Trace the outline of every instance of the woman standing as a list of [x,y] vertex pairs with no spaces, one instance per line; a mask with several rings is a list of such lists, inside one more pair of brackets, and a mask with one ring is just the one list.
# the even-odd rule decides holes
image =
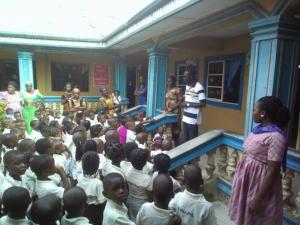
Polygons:
[[103,97],[99,98],[98,107],[101,110],[103,110],[107,112],[109,116],[113,116],[114,112],[115,112],[114,110],[115,106],[114,108],[113,98],[108,94],[107,88],[103,87],[105,88],[100,89],[100,92],[102,96]]
[[65,91],[61,96],[61,103],[63,106],[63,111],[66,112],[70,111],[69,102],[71,100],[72,96],[72,84],[69,82],[67,82],[65,86]]
[[284,171],[286,164],[287,142],[283,129],[287,126],[289,118],[289,114],[288,110],[277,97],[267,96],[258,100],[254,108],[253,114],[253,118],[256,123],[259,123],[248,136],[244,143],[245,152],[238,164],[234,178],[232,193],[229,211],[230,218],[234,221],[236,225],[260,225],[265,224],[282,225],[283,221],[283,203],[281,177],[281,164]]
[[11,108],[14,112],[21,112],[21,97],[19,92],[17,90],[16,92],[17,86],[17,85],[14,81],[10,81],[8,82],[7,91],[3,92],[0,93],[0,99],[4,100],[6,103],[5,109]]
[[26,83],[25,88],[26,86],[26,90],[21,93],[21,95],[23,103],[23,108],[22,110],[23,118],[26,124],[26,130],[28,134],[31,134],[32,128],[31,130],[30,123],[35,117],[35,112],[38,108],[37,107],[37,103],[41,101],[43,99],[43,95],[38,91],[40,90],[34,90],[32,87],[32,83]]
[[167,82],[168,87],[167,88],[167,92],[165,97],[166,99],[166,112],[174,113],[177,114],[177,122],[173,123],[171,126],[172,135],[172,139],[174,140],[176,147],[179,143],[180,129],[180,107],[179,107],[182,101],[182,93],[181,88],[177,87],[176,86],[176,77],[174,76],[169,76]]

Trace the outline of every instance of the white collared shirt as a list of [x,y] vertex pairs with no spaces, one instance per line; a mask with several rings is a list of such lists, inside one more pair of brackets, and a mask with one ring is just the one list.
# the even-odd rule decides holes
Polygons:
[[10,217],[6,215],[6,216],[1,217],[0,220],[0,225],[32,225],[32,224],[27,218],[21,219],[16,219],[10,218]]
[[63,187],[60,187],[55,184],[52,180],[45,180],[47,181],[41,180],[36,180],[36,193],[38,197],[39,198],[43,197],[46,195],[50,194],[54,194],[58,196],[60,198],[62,198],[65,190],[64,189]]
[[64,215],[61,220],[61,221],[60,225],[92,225],[86,217],[79,217],[71,218],[67,218],[66,215]]
[[42,134],[38,131],[32,129],[31,135],[30,133],[29,135],[26,131],[25,133],[25,137],[30,139],[34,141],[35,142],[40,139],[43,138]]

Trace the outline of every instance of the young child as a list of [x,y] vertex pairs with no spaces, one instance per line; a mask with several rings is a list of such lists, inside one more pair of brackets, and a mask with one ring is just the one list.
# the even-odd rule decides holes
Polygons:
[[18,144],[18,140],[16,135],[11,133],[5,133],[7,134],[2,134],[1,141],[2,141],[3,153],[4,154],[9,151],[11,150],[15,150]]
[[136,142],[138,146],[138,148],[145,149],[147,148],[146,143],[148,138],[148,134],[145,132],[140,132],[142,133],[138,133],[136,136]]
[[104,177],[103,182],[104,191],[103,193],[107,200],[103,215],[103,225],[135,225],[135,223],[129,219],[128,214],[128,210],[125,204],[127,196],[127,188],[126,183],[123,177],[120,175],[116,173],[111,173]]
[[130,155],[133,150],[138,148],[137,144],[134,142],[129,142],[124,145],[123,146],[124,154],[125,158],[124,160],[120,162],[120,166],[124,174],[128,171],[128,169],[132,167],[132,165],[130,161]]
[[31,139],[35,142],[40,139],[43,138],[43,137],[40,131],[40,121],[38,120],[32,120],[30,123],[30,125],[32,129],[31,135],[30,133],[29,135],[26,131],[26,138],[30,138]]
[[10,131],[14,126],[15,123],[13,122],[15,121],[10,118],[4,118],[2,121],[2,126],[4,129],[2,133],[2,134],[6,134],[11,132]]
[[49,194],[37,200],[32,204],[32,205],[30,214],[33,222],[36,224],[41,225],[55,225],[59,224],[58,220],[59,220],[62,208],[61,201],[62,200],[55,195],[53,194]]
[[15,127],[11,129],[10,132],[11,133],[15,135],[16,135],[17,139],[17,141],[18,143],[25,138],[25,130],[24,130],[20,128]]
[[92,151],[88,151],[83,155],[82,160],[82,164],[83,174],[79,175],[77,180],[78,182],[77,186],[81,187],[85,192],[87,196],[87,207],[84,214],[89,220],[92,224],[97,225],[101,225],[103,217],[103,212],[105,205],[105,199],[103,195],[103,185],[101,180],[97,178],[98,174],[99,162],[99,158],[97,153]]
[[135,125],[133,121],[127,121],[126,124],[127,130],[126,143],[131,142],[135,142],[136,138]]
[[143,204],[137,215],[136,224],[139,225],[177,225],[181,225],[181,220],[179,216],[172,210],[168,206],[169,202],[173,196],[173,188],[172,181],[168,175],[164,174],[160,174],[154,179],[153,186],[153,198],[154,202],[147,202]]
[[32,224],[26,217],[26,213],[29,206],[31,202],[31,199],[28,190],[22,187],[18,187],[14,186],[7,189],[4,193],[2,199],[2,203],[4,208],[4,212],[6,215],[1,218],[0,221],[0,225],[14,225],[18,224],[23,225],[28,225]]
[[110,127],[109,126],[107,122],[107,118],[106,114],[102,113],[98,113],[97,118],[98,123],[96,124],[99,124],[104,128]]
[[[31,162],[30,166],[32,171],[36,174],[37,178],[35,185],[35,190],[38,197],[39,198],[40,198],[48,194],[54,194],[60,198],[62,198],[64,193],[65,189],[68,189],[70,185],[67,177],[65,173],[63,168],[59,167],[60,168],[55,168],[54,160],[52,156],[46,154],[42,154],[35,157]],[[49,178],[49,176],[53,175],[54,173],[58,173],[61,178],[62,184],[63,187],[60,187]]]
[[92,225],[86,217],[84,217],[84,214],[86,206],[87,196],[82,188],[78,187],[73,187],[65,192],[63,198],[63,208],[66,213],[63,217],[61,221],[61,225]]
[[5,178],[0,188],[0,198],[6,189],[7,190],[10,187],[15,186],[27,188],[24,181],[23,176],[27,168],[27,165],[25,157],[23,153],[19,151],[15,150],[11,150],[4,155],[3,159],[4,165],[6,172]]
[[167,154],[170,149],[171,151],[172,147],[172,141],[169,139],[164,139],[161,143],[155,142],[154,141],[154,146],[157,147],[156,150],[152,150],[150,154],[151,156],[151,158],[153,158],[157,155],[162,153]]
[[119,120],[115,117],[112,117],[108,119],[107,122],[110,128],[116,130],[117,130],[119,126],[118,121]]
[[130,155],[130,159],[132,166],[125,174],[125,177],[128,183],[129,189],[129,195],[127,201],[127,205],[129,209],[129,215],[132,220],[135,221],[138,212],[140,208],[150,197],[150,193],[152,190],[152,178],[147,173],[143,171],[143,168],[146,164],[149,154],[146,149],[134,149]]
[[109,159],[104,166],[103,170],[102,171],[102,175],[105,176],[110,173],[117,173],[124,177],[125,177],[123,171],[120,166],[120,162],[123,160],[124,156],[124,154],[122,146],[117,142],[107,142],[107,143],[105,146],[105,156]]
[[14,117],[16,122],[19,122],[23,121],[22,115],[21,112],[17,111],[15,112],[14,113]]
[[202,192],[201,187],[203,184],[202,174],[200,168],[192,164],[187,166],[184,170],[184,181],[186,188],[183,192],[177,193],[174,198],[170,201],[169,207],[173,209],[178,213],[182,220],[182,224],[197,225],[201,225],[203,224],[208,225],[212,224],[216,225],[218,224],[215,217],[214,211],[212,207],[212,204],[207,201],[201,193]]
[[27,160],[29,166],[29,160],[31,159],[35,152],[35,143],[32,139],[26,138],[24,139],[20,142],[19,143],[17,147],[17,150],[23,152],[23,153],[25,156]]
[[152,179],[154,180],[156,176],[157,176],[160,174],[165,174],[171,178],[173,185],[173,192],[175,192],[175,193],[181,190],[181,186],[179,182],[171,176],[169,174],[169,169],[171,165],[171,161],[170,157],[166,154],[160,153],[161,154],[157,154],[154,158],[154,166],[157,171],[154,172],[153,175]]
[[13,109],[9,108],[8,107],[5,111],[5,118],[10,119],[15,121],[16,119],[15,118]]

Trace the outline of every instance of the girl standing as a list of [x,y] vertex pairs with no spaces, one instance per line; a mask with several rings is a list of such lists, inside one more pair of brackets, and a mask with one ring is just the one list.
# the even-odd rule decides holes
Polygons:
[[244,143],[245,151],[237,167],[233,182],[232,194],[230,203],[229,214],[230,218],[234,221],[236,225],[260,225],[264,224],[281,225],[283,221],[283,203],[281,177],[281,164],[284,170],[286,165],[287,140],[283,131],[287,124],[289,119],[289,114],[288,110],[277,97],[267,96],[258,100],[253,111],[253,118],[256,123],[259,123],[248,136]]

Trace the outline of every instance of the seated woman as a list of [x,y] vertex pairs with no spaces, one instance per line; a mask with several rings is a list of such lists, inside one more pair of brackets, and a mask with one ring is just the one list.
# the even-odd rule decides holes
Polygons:
[[99,89],[101,96],[99,99],[98,106],[97,108],[101,110],[99,111],[103,111],[106,112],[109,116],[113,116],[115,112],[115,108],[113,100],[113,98],[109,95],[106,87]]

